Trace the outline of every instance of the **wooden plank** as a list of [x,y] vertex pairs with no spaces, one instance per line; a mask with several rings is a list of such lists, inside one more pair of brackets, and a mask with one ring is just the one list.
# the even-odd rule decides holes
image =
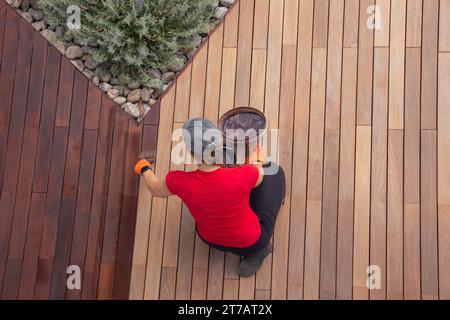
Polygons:
[[4,36],[5,25],[6,19],[6,14],[7,12],[5,6],[4,8],[5,3],[4,3],[0,4],[1,9],[0,10],[0,69],[1,71],[2,54],[3,50]]
[[248,106],[250,98],[250,90],[252,51],[253,29],[254,8],[255,0],[248,0],[246,1],[240,2],[239,23],[238,41],[237,62],[236,84],[235,95],[235,106],[239,107],[244,106]]
[[46,195],[42,193],[33,193],[31,197],[29,216],[30,216],[30,220],[27,226],[26,235],[26,239],[24,251],[22,269],[18,295],[18,299],[25,300],[31,300],[33,297],[34,286],[36,279],[41,235],[42,225],[42,221],[46,199],[45,198]]
[[437,195],[437,140],[437,133],[433,130],[423,130],[421,136],[421,200],[420,204],[421,218],[421,249],[422,255],[421,262],[422,296],[423,299],[439,299],[438,258],[438,246]]
[[[136,216],[136,223],[133,256],[131,273],[130,288],[130,294],[129,299],[134,300],[143,299],[144,291],[146,265],[147,261],[148,241],[148,236],[150,224],[152,197],[142,178],[139,184],[138,200]],[[142,144],[141,148],[143,152],[152,151],[156,150],[158,129],[156,125],[145,125],[143,131]]]
[[338,197],[339,159],[339,145],[340,133],[342,61],[342,50],[344,15],[344,1],[335,1],[330,3],[330,12],[334,13],[330,15],[329,26],[330,26],[328,43],[326,104],[325,127],[324,160],[323,191],[323,203],[322,218],[323,220],[321,233],[322,237],[321,241],[320,290],[320,299],[335,299],[336,291],[336,275],[337,233]]
[[253,45],[253,49],[267,49],[268,21],[269,23],[269,10],[270,0],[259,0],[255,2],[254,15],[254,24]]
[[60,210],[64,176],[65,161],[68,135],[68,128],[60,127],[55,129],[53,140],[53,145],[51,159],[51,165],[49,175],[49,187],[47,193],[47,199],[45,204],[40,243],[39,254],[39,259],[37,267],[36,281],[33,298],[44,299],[49,299],[50,290],[52,275],[50,274],[55,253],[55,248],[57,239],[58,225]]
[[47,58],[45,73],[45,79],[42,104],[41,116],[39,132],[37,157],[35,167],[35,173],[33,185],[33,192],[46,192],[47,190],[51,152],[52,152],[51,145],[53,130],[57,99],[57,93],[58,87],[61,56],[59,52],[54,47],[48,47]]
[[319,298],[319,283],[320,275],[319,271],[320,259],[320,243],[321,237],[320,232],[321,228],[322,190],[323,156],[324,134],[325,95],[326,77],[326,49],[313,49],[311,92],[311,106],[315,106],[310,111],[310,132],[309,143],[308,180],[306,223],[305,264],[304,271],[304,299],[310,300]]
[[[16,164],[20,163],[21,157],[22,144],[24,139],[24,123],[26,111],[27,99],[26,91],[28,92],[32,53],[32,41],[33,35],[32,30],[26,22],[21,20],[19,27],[20,37],[18,45],[17,62],[17,66],[15,70],[15,75],[11,108],[14,112],[11,113],[9,121],[9,129],[7,141],[6,155],[1,155],[5,160],[4,164],[5,168],[2,181],[0,204],[0,236],[0,289],[4,282],[4,277],[7,266],[8,254],[9,249],[14,249],[15,242],[11,242],[10,236],[17,231],[18,226],[13,223],[23,215],[23,209],[19,212],[14,212],[14,206],[18,185],[21,187],[19,183],[19,171],[20,167]],[[3,292],[2,297],[7,298],[12,297],[4,294]],[[16,295],[17,289],[10,293]],[[22,258],[13,255],[13,258]],[[25,179],[33,179],[30,177],[25,177]],[[14,216],[19,214],[19,218]],[[25,203],[25,199],[18,199],[24,201]]]
[[[182,207],[182,202],[180,198],[176,197],[170,197],[167,201],[166,226],[165,225],[164,243],[163,258],[162,263],[163,271],[160,288],[160,299],[165,300],[173,300],[175,297],[176,271],[178,260],[181,215]],[[171,162],[170,167],[170,171],[180,170],[184,170],[184,165]],[[172,141],[172,146],[170,150],[173,150],[174,146],[180,143],[183,143],[183,138],[181,135],[178,140]],[[174,124],[173,128],[174,132],[182,128],[182,124]]]
[[130,119],[128,122],[128,131],[126,155],[124,170],[124,181],[121,210],[117,252],[117,260],[115,272],[114,283],[113,299],[118,300],[128,299],[130,287],[132,259],[132,251],[134,243],[134,232],[136,228],[136,224],[139,180],[137,175],[131,170],[139,157],[142,140],[142,126],[136,124],[136,122]]
[[450,93],[448,89],[450,85],[450,54],[446,53],[441,53],[439,57],[439,88],[438,86],[439,96],[438,104],[439,102],[438,135],[438,173],[439,171],[438,180],[438,205],[450,206],[450,166],[449,162],[450,156],[450,128],[448,124],[450,120]]
[[[74,223],[76,214],[77,198],[81,160],[82,156],[83,136],[83,129],[85,118],[85,114],[87,91],[87,79],[78,70],[75,75],[74,86],[73,90],[74,96],[70,118],[70,123],[66,159],[65,164],[63,189],[60,212],[60,216],[56,246],[54,263],[52,271],[52,285],[50,293],[50,297],[54,299],[60,299],[64,298],[66,286],[66,269],[69,264],[72,241],[72,233],[74,230]],[[85,152],[92,153],[93,145],[91,145],[92,148]],[[81,228],[75,230],[81,233]],[[89,189],[89,185],[85,186]],[[87,183],[88,181],[82,181]]]
[[439,29],[439,51],[442,52],[449,52],[450,50],[450,22],[448,18],[450,15],[450,1],[448,0],[441,0],[440,2],[440,6],[439,10],[440,14],[439,24],[440,22]]
[[90,215],[89,230],[83,276],[82,299],[96,299],[99,274],[105,217],[106,214],[108,185],[110,168],[110,160],[113,136],[114,118],[114,112],[115,106],[110,99],[104,99],[101,104],[96,154],[92,200]]
[[[388,77],[389,71],[389,48],[375,48],[374,61],[374,84],[372,142],[371,203],[370,228],[370,265],[377,265],[380,269],[380,278],[386,280],[386,225],[387,191],[387,172],[388,118],[388,97],[389,81]],[[380,289],[370,290],[370,299],[375,300],[383,300],[386,296],[386,286],[382,285]]]
[[304,257],[305,225],[306,210],[308,162],[308,144],[309,117],[310,103],[312,35],[313,21],[313,1],[300,1],[299,6],[299,13],[298,36],[297,59],[296,89],[295,98],[294,133],[292,161],[292,176],[296,178],[292,180],[291,201],[291,210],[289,240],[289,254],[287,298],[294,300],[301,299],[303,295],[303,265]]
[[[88,239],[92,196],[95,164],[98,132],[93,130],[84,130],[83,141],[83,147],[81,156],[79,185],[77,197],[77,202],[74,225],[73,231],[72,246],[70,253],[70,260],[69,265],[76,265],[84,267],[85,263],[86,252]],[[80,299],[81,295],[81,290],[66,290],[66,299]]]
[[358,48],[359,28],[359,15],[360,9],[359,11],[360,0],[345,0],[344,27],[344,39],[343,44],[345,48]]
[[229,110],[234,108],[234,97],[236,68],[237,54],[237,49],[233,48],[225,48],[223,51],[222,74],[221,83],[220,100],[219,117]]
[[313,48],[327,48],[328,40],[328,26],[329,10],[330,2],[326,0],[315,0],[314,26],[313,43]]
[[238,298],[238,294],[239,280],[233,279],[224,279],[224,288],[223,299],[226,300],[237,300]]
[[270,81],[266,81],[265,114],[271,127],[274,128],[278,123],[279,101],[280,88],[281,70],[282,48],[282,39],[280,36],[283,31],[283,8],[284,0],[270,1],[268,41],[267,64],[266,79],[270,79]]
[[33,42],[33,51],[32,64],[30,78],[30,83],[34,84],[29,88],[27,105],[26,126],[39,126],[41,113],[44,82],[44,78],[46,73],[46,63],[48,44],[46,40],[42,37],[40,33],[35,32]]
[[[380,25],[375,28],[375,32],[374,47],[389,47],[390,27],[391,20],[390,17],[391,4],[391,0],[376,0],[376,4],[379,15],[374,18],[379,20]],[[378,14],[374,13],[370,12],[373,14]],[[392,0],[395,2],[396,0]]]
[[449,237],[450,233],[450,206],[440,206],[438,219],[439,223],[439,295],[440,299],[445,300],[450,299],[450,246],[449,248],[450,241]]
[[355,193],[354,216],[354,252],[353,281],[353,298],[357,300],[366,300],[369,296],[367,285],[367,269],[369,265],[369,254],[370,210],[370,191],[371,153],[371,127],[363,126],[358,126],[356,130],[356,153],[355,176]]
[[[149,241],[147,260],[147,270],[145,284],[144,299],[158,299],[159,294],[161,270],[163,250],[163,241],[166,213],[167,199],[159,198],[154,198],[152,204],[152,212],[148,243]],[[161,113],[160,123],[158,137],[157,156],[158,154],[157,163],[155,169],[156,174],[162,177],[166,175],[169,170],[170,160],[170,153],[165,151],[167,141],[170,141],[172,133],[174,114],[175,91],[171,90],[163,99],[161,107],[165,112]]]
[[252,67],[251,83],[250,96],[250,106],[260,110],[260,111],[264,111],[265,106],[265,102],[264,100],[265,96],[266,76],[266,67],[267,50],[255,49],[253,50]]
[[342,90],[341,129],[340,145],[339,188],[338,236],[336,283],[336,298],[348,300],[352,298],[353,269],[353,234],[354,190],[355,154],[356,120],[357,68],[357,57],[358,53],[356,48],[346,48],[343,53]]
[[367,28],[367,15],[366,11],[369,6],[374,5],[374,0],[361,0],[360,3],[359,37],[358,70],[357,113],[357,125],[364,126],[371,125],[372,109],[372,89],[373,67],[373,55],[374,35],[374,31]]
[[405,40],[406,35],[405,31],[406,23],[406,0],[398,0],[392,2],[391,16],[396,18],[392,20],[391,32],[390,55],[389,86],[389,129],[397,129],[399,130],[404,128],[404,98],[405,68]]
[[180,75],[177,80],[176,87],[176,103],[175,107],[177,111],[174,115],[174,122],[184,122],[188,117],[190,96],[191,90],[191,84],[192,64],[189,64]]
[[7,6],[6,11],[5,30],[9,30],[4,32],[4,43],[6,44],[3,49],[0,79],[0,97],[2,102],[5,107],[0,110],[0,125],[7,125],[9,122],[13,93],[14,80],[19,42],[19,27],[20,19],[17,13],[11,8]]
[[[205,118],[216,121],[218,118],[220,99],[221,77],[222,67],[223,33],[223,25],[220,25],[216,31],[211,36],[209,40],[208,51],[207,73],[206,78],[205,106],[204,115]],[[178,86],[177,91],[178,93]],[[178,95],[177,100],[178,102]]]
[[237,48],[238,37],[239,15],[239,10],[240,4],[239,2],[231,8],[230,11],[225,18],[224,23],[224,48]]
[[423,11],[422,13],[423,5],[422,0],[409,0],[407,3],[407,27],[406,42],[406,46],[411,48],[414,47],[422,47],[422,19]]
[[5,132],[5,133],[0,141],[0,151],[2,151],[0,155],[0,189],[1,191],[3,178],[5,162],[7,139],[3,137],[7,136],[12,98],[13,95],[14,81],[18,47],[19,21],[18,15],[13,10],[6,6],[5,11],[4,29],[9,31],[4,33],[3,41],[9,45],[4,46],[1,59],[0,88],[0,98],[4,106],[4,107],[0,109],[0,125],[2,129],[2,133]]
[[101,106],[102,92],[91,82],[89,82],[88,87],[88,92],[86,108],[86,112],[84,128],[88,130],[99,130],[99,123],[101,111]]
[[205,100],[206,74],[207,68],[207,62],[208,54],[207,45],[199,51],[194,60],[192,64],[191,94],[190,97],[190,117],[198,117],[203,115],[203,112]]
[[180,231],[180,244],[179,251],[176,288],[176,300],[189,300],[191,295],[192,276],[193,256],[195,233],[195,223],[186,206],[183,204]]
[[423,129],[428,129],[432,130],[436,129],[437,95],[438,56],[438,37],[439,5],[439,0],[425,0],[423,3],[423,33],[424,35],[422,43],[422,74],[421,127]]
[[75,68],[73,64],[67,59],[62,59],[61,64],[60,76],[60,80],[58,94],[58,99],[56,113],[55,122],[55,126],[60,126],[69,127],[70,121],[70,115],[72,99],[72,95],[74,80]]
[[406,52],[406,73],[405,96],[405,159],[409,159],[404,163],[404,201],[405,205],[404,220],[404,260],[405,258],[404,271],[405,282],[404,295],[405,299],[421,299],[420,242],[420,169],[420,96],[421,74],[420,64],[421,62],[421,48],[408,48]]
[[403,299],[403,256],[404,252],[403,239],[403,189],[404,177],[403,165],[404,161],[403,146],[404,134],[403,130],[389,130],[388,137],[388,200],[387,223],[387,299]]
[[192,276],[191,299],[194,300],[206,300],[207,290],[208,267],[209,265],[209,246],[201,240],[197,233],[195,239],[194,253],[193,270]]
[[224,256],[225,258],[224,252],[211,248],[210,251],[209,261],[209,265],[207,297],[208,300],[219,300],[223,298],[223,292],[224,270]]
[[272,299],[279,300],[285,300],[287,296],[287,282],[289,247],[289,232],[290,210],[292,167],[292,159],[294,115],[296,89],[295,82],[297,73],[295,68],[292,67],[297,65],[297,34],[291,35],[288,30],[298,30],[298,0],[286,0],[285,3],[283,47],[281,73],[281,90],[280,94],[279,127],[284,129],[279,132],[279,139],[280,143],[279,147],[280,159],[279,163],[285,172],[286,180],[286,197],[284,206],[280,209],[274,234],[273,245],[272,290],[271,295]]
[[124,177],[123,170],[125,164],[125,160],[123,156],[126,150],[126,143],[129,117],[116,108],[115,115],[111,159],[108,187],[108,193],[105,222],[104,228],[103,241],[99,279],[97,295],[98,299],[111,299],[113,294],[113,283],[117,253],[117,247],[120,219],[120,214],[122,202],[122,186]]

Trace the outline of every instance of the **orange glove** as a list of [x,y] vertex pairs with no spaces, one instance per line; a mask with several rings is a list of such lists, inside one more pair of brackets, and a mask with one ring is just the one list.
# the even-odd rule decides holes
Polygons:
[[140,175],[143,168],[148,167],[152,168],[153,170],[152,166],[148,160],[143,159],[138,161],[134,168],[134,173],[138,175]]

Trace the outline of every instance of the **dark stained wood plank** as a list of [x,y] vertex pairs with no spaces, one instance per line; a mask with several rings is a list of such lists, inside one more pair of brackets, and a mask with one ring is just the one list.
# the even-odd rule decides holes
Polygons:
[[97,298],[97,288],[100,269],[103,235],[106,213],[110,166],[110,161],[112,152],[112,148],[115,104],[103,94],[101,105],[97,143],[92,200],[90,215],[89,230],[84,268],[84,278],[81,298],[91,300]]
[[[85,262],[86,250],[88,238],[90,218],[92,195],[94,174],[96,154],[95,153],[97,146],[97,138],[98,132],[93,130],[84,130],[83,135],[83,143],[79,173],[79,184],[76,203],[76,207],[71,244],[69,263],[66,265],[76,265],[83,269]],[[81,290],[74,289],[70,290],[66,288],[65,295],[65,299],[79,299],[81,295]]]
[[48,43],[38,32],[35,32],[33,42],[33,51],[32,64],[30,78],[30,83],[34,84],[30,88],[28,94],[26,124],[28,126],[39,126],[41,114],[43,90],[44,86],[44,80],[46,72],[46,67]]
[[62,191],[63,187],[65,162],[68,134],[68,128],[60,127],[55,129],[53,140],[53,149],[50,162],[51,166],[49,174],[49,185],[46,202],[44,208],[40,243],[36,279],[33,298],[38,299],[48,299],[50,292],[51,281],[52,277],[51,273],[57,238]]
[[121,111],[116,109],[115,114],[113,140],[109,178],[108,195],[105,222],[101,260],[101,264],[98,288],[98,299],[111,299],[113,295],[113,284],[115,265],[117,257],[117,245],[119,229],[122,200],[122,187],[124,179],[124,170],[125,160],[123,156],[126,150],[126,146],[128,126],[128,117]]
[[0,125],[3,133],[2,138],[0,141],[0,151],[2,151],[0,155],[0,190],[1,192],[3,178],[5,161],[7,140],[6,138],[8,129],[10,112],[12,101],[14,82],[14,76],[16,65],[16,61],[18,46],[19,22],[18,16],[9,7],[5,7],[5,13],[6,17],[4,21],[4,28],[9,31],[4,33],[4,42],[8,44],[8,46],[4,46],[3,51],[0,55],[2,55],[1,62],[2,60],[0,78],[0,98],[4,106],[0,110]]
[[60,66],[61,57],[58,51],[52,47],[48,47],[45,76],[45,80],[41,113],[39,132],[37,157],[35,167],[35,175],[33,185],[33,192],[46,192],[47,190],[49,171],[52,144],[49,143],[52,139],[53,130],[56,108]]
[[19,290],[18,295],[18,299],[25,300],[29,300],[33,299],[34,287],[37,271],[42,225],[46,199],[45,200],[46,195],[42,193],[33,193],[31,197],[29,216],[29,221],[26,232],[26,241],[24,251]]
[[[20,163],[22,146],[24,135],[24,124],[26,109],[30,70],[31,66],[32,48],[32,39],[33,35],[32,28],[21,19],[19,27],[20,38],[19,38],[17,58],[17,65],[14,76],[14,92],[11,107],[12,110],[10,118],[6,155],[1,154],[1,158],[5,157],[5,169],[3,174],[0,203],[0,234],[0,288],[4,282],[4,278],[9,248],[11,244],[10,235],[18,231],[17,221],[14,225],[14,220],[19,220],[24,212],[17,213],[19,217],[14,219],[14,204],[17,191],[19,172],[20,167],[16,164]],[[17,290],[12,290],[11,294],[15,297]],[[7,298],[11,298],[11,296],[1,294]],[[14,256],[14,258],[20,259],[21,257]],[[26,179],[31,179],[31,177],[26,177]],[[23,196],[22,192],[19,196]],[[17,280],[17,275],[14,280]]]
[[87,99],[86,112],[84,128],[88,130],[99,130],[99,125],[101,109],[102,92],[91,82],[89,82],[88,87],[88,95]]
[[1,71],[2,54],[3,50],[3,46],[4,40],[6,16],[7,11],[5,7],[4,8],[5,3],[4,2],[0,2],[0,45],[0,69]]
[[75,67],[69,60],[65,59],[61,60],[60,80],[58,94],[58,98],[56,114],[55,121],[55,126],[59,126],[68,127],[70,123],[70,115],[72,99],[72,91],[73,91]]
[[121,215],[117,253],[117,260],[115,273],[113,299],[128,299],[130,286],[132,257],[133,250],[134,234],[136,219],[138,188],[138,178],[134,173],[132,169],[136,161],[139,157],[139,153],[142,141],[142,126],[137,126],[135,122],[130,120],[128,124],[128,131],[126,155],[124,170],[124,182]]

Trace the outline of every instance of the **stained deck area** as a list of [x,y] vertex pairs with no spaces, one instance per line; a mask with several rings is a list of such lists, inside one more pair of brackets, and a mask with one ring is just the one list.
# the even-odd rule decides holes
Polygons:
[[[0,295],[2,299],[105,299],[128,297],[137,200],[138,181],[130,169],[139,154],[143,131],[80,72],[7,4],[0,0],[0,239]],[[67,290],[66,285],[66,269],[71,264],[81,268],[82,290]]]
[[[441,299],[450,299],[450,0],[240,0],[162,100],[159,127],[147,123],[143,132],[158,130],[156,174],[162,177],[170,170],[194,168],[173,165],[170,159],[171,133],[190,117],[203,116],[215,121],[227,110],[241,106],[256,106],[266,113],[271,127],[280,129],[280,163],[287,173],[287,201],[280,214],[273,241],[274,251],[254,278],[240,279],[235,271],[240,258],[208,248],[196,235],[194,223],[187,209],[178,198],[153,199],[140,182],[130,293],[130,299]],[[366,285],[368,265],[377,265],[381,273],[381,289],[369,291]],[[368,14],[366,9],[375,3],[381,10],[381,29],[374,31],[367,27]],[[143,144],[144,152],[155,145]]]

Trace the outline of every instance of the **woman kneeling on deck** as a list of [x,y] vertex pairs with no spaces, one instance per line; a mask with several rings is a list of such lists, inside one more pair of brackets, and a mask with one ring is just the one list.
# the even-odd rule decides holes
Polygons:
[[[142,175],[151,194],[156,197],[167,197],[175,195],[181,198],[196,221],[197,231],[201,239],[213,248],[230,252],[243,257],[238,269],[238,274],[243,277],[250,277],[258,271],[264,260],[272,251],[270,240],[274,231],[276,219],[285,197],[285,175],[282,169],[275,164],[258,162],[253,164],[230,168],[209,161],[205,161],[204,156],[209,150],[218,148],[216,143],[211,134],[205,134],[213,130],[220,131],[213,123],[205,119],[198,118],[188,120],[183,127],[184,136],[187,148],[199,164],[197,170],[192,172],[174,171],[168,173],[165,180],[158,179],[153,172],[153,166],[146,160],[141,160],[136,164],[135,173]],[[258,152],[249,159],[260,159],[262,155]]]

